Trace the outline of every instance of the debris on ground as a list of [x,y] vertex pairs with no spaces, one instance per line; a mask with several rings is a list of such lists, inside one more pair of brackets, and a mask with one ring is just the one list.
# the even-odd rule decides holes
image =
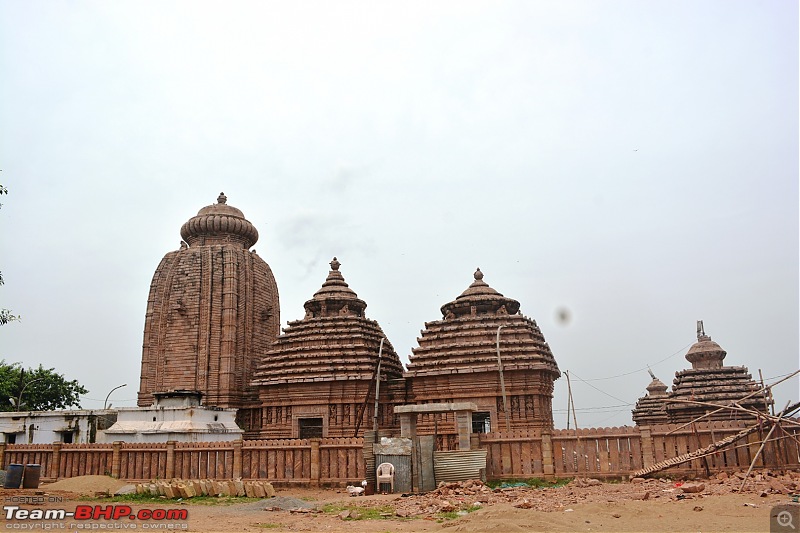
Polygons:
[[[474,511],[480,508],[504,503],[520,509],[531,509],[541,511],[567,511],[571,505],[600,501],[610,503],[634,500],[672,501],[701,499],[707,496],[737,493],[745,472],[737,472],[730,474],[719,474],[701,482],[692,480],[644,479],[623,483],[605,483],[597,479],[579,477],[562,487],[535,488],[526,483],[504,483],[493,489],[479,480],[445,483],[440,483],[436,490],[423,494],[412,494],[399,497],[391,502],[396,517],[403,518],[413,517],[431,519],[446,513],[462,513]],[[749,478],[743,492],[750,494],[790,495],[800,490],[800,472],[775,472],[767,470]],[[366,508],[386,505],[386,501],[374,502],[367,500],[360,507]],[[696,511],[702,511],[702,505],[695,505]]]

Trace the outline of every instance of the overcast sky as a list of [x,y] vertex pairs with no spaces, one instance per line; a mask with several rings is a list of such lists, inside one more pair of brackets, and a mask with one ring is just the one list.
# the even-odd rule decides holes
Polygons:
[[[746,365],[757,379],[783,375],[798,369],[798,4],[788,0],[524,2],[114,2],[1,0],[0,13],[0,182],[10,190],[0,211],[0,305],[22,315],[22,321],[0,328],[0,359],[55,368],[89,388],[82,407],[98,408],[114,385],[129,384],[111,397],[114,406],[135,406],[146,304],[152,275],[164,254],[179,247],[181,225],[223,192],[261,232],[255,249],[271,265],[280,288],[282,322],[303,318],[303,304],[322,284],[335,254],[342,272],[406,363],[424,322],[442,318],[438,308],[466,289],[477,266],[494,289],[521,302],[522,313],[536,319],[562,370],[570,370],[579,426],[632,425],[630,410],[649,382],[647,364],[666,383],[689,364],[683,357],[695,337],[695,320],[705,319],[706,332],[728,352],[727,365]],[[554,407],[557,428],[566,425],[566,379],[557,380]],[[778,404],[799,396],[797,380],[776,390]]]

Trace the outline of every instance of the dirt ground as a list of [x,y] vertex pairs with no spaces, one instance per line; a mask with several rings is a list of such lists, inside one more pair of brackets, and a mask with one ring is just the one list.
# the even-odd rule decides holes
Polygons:
[[[375,533],[424,531],[505,532],[528,531],[646,531],[650,532],[697,531],[770,531],[770,513],[775,505],[791,503],[800,486],[800,474],[776,475],[749,481],[741,494],[736,492],[742,480],[736,477],[698,481],[703,486],[671,480],[642,480],[636,483],[599,483],[593,480],[576,480],[565,486],[554,488],[511,487],[491,489],[477,481],[449,484],[425,495],[382,495],[350,497],[345,489],[280,489],[277,498],[225,505],[223,501],[213,505],[166,500],[163,505],[87,500],[85,494],[97,490],[97,479],[84,484],[92,490],[76,491],[53,490],[44,485],[39,491],[0,489],[5,506],[17,506],[21,509],[63,509],[74,512],[76,505],[130,505],[134,512],[144,509],[187,510],[187,520],[146,521],[142,520],[21,520],[4,510],[0,528],[13,531],[90,529],[94,530],[151,529],[200,532],[309,531]],[[41,498],[32,502],[25,499]]]

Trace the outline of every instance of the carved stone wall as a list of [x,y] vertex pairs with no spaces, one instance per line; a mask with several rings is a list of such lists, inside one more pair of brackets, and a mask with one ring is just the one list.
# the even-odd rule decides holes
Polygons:
[[221,194],[216,204],[204,208],[183,226],[181,248],[166,255],[157,268],[151,284],[146,312],[138,405],[147,406],[153,404],[153,393],[180,389],[201,391],[204,405],[237,408],[255,404],[257,393],[250,383],[259,356],[269,350],[278,334],[280,325],[280,312],[277,286],[270,268],[250,247],[259,239],[257,231],[238,209],[227,205],[225,196]]

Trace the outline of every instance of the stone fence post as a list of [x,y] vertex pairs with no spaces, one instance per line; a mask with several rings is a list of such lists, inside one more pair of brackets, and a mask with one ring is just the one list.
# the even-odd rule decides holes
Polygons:
[[240,439],[233,442],[233,478],[237,479],[242,477],[243,470],[242,465],[242,454],[243,441]]
[[112,445],[112,469],[111,476],[115,478],[119,479],[120,475],[121,467],[121,450],[123,442],[121,441],[115,441]]
[[548,432],[542,432],[542,462],[544,477],[546,479],[553,479],[555,476],[554,470],[552,440],[550,432]]
[[320,464],[320,439],[311,439],[310,444],[311,444],[310,459],[310,471],[311,485],[317,488],[320,484],[321,473]]
[[654,464],[654,445],[650,427],[648,426],[642,426],[640,430],[641,447],[643,458],[643,468],[648,468]]
[[176,441],[167,441],[166,457],[165,478],[167,479],[171,479],[175,477],[175,453]]
[[60,463],[61,459],[60,455],[62,444],[61,442],[53,442],[52,447],[52,454],[51,458],[49,471],[48,476],[53,479],[57,480],[59,478],[60,470]]

